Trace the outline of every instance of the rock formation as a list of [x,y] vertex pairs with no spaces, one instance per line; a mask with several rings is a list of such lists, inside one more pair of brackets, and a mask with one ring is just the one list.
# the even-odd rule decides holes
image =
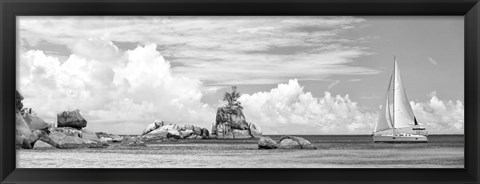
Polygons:
[[87,126],[87,122],[81,115],[78,109],[74,111],[65,111],[58,114],[57,115],[57,121],[58,127],[71,127],[79,129],[83,128]]
[[23,117],[18,109],[16,109],[16,119],[15,121],[16,129],[15,144],[17,148],[32,149],[34,146],[35,142],[39,140],[41,138],[40,137],[44,136],[48,133],[47,132],[43,130],[33,129],[30,128],[25,121]]
[[212,126],[212,136],[218,138],[230,138],[234,139],[249,138],[256,138],[262,136],[261,130],[259,126],[252,123],[248,123],[243,113],[241,103],[237,101],[241,94],[237,92],[234,85],[231,93],[225,93],[223,100],[227,102],[226,105],[217,109],[216,118],[216,122]]
[[123,138],[123,137],[118,135],[105,133],[106,132],[96,132],[96,134],[101,140],[102,138],[108,142],[112,143],[115,142],[122,142]]
[[22,95],[16,90],[15,105],[16,103],[15,112],[16,116],[15,121],[16,129],[15,140],[15,144],[17,148],[31,149],[40,138],[48,135],[48,131],[45,129],[49,127],[44,121],[37,117],[33,114],[26,114],[27,119],[25,119],[21,112],[22,112],[23,105],[22,100],[24,99]]
[[34,145],[34,149],[43,148],[55,148],[55,147],[41,140],[38,140]]
[[210,134],[208,130],[209,129],[203,128],[201,130],[201,135],[202,139],[206,139],[210,137]]
[[22,109],[21,113],[26,123],[29,127],[30,129],[35,130],[43,130],[49,133],[49,131],[48,129],[53,125],[49,124],[37,116],[37,114],[30,108],[24,108],[26,109]]
[[299,143],[291,139],[285,139],[281,141],[279,141],[278,145],[279,143],[279,148],[282,149],[302,149],[302,148]]
[[261,137],[258,142],[258,148],[261,149],[277,149],[275,148],[284,149],[317,149],[315,146],[308,141],[300,137],[292,136],[283,136],[285,137],[281,137],[278,143],[269,137]]
[[54,147],[63,149],[74,148],[82,148],[86,147],[91,148],[99,148],[107,146],[101,143],[99,137],[94,133],[82,128],[86,126],[86,121],[80,114],[78,110],[72,113],[68,112],[60,113],[60,117],[64,119],[58,122],[62,122],[63,127],[55,127],[38,117],[36,113],[30,108],[23,108],[23,96],[16,91],[16,148],[32,149],[35,146],[37,141],[41,141],[38,145],[44,147],[45,143]]
[[278,147],[276,142],[272,139],[269,137],[260,137],[259,141],[258,142],[258,148],[261,149],[276,149]]
[[61,113],[57,114],[57,123],[58,127],[54,127],[50,129],[51,133],[46,140],[41,140],[50,144],[55,147],[60,149],[83,148],[102,148],[108,146],[100,141],[100,137],[96,133],[89,131],[85,129],[87,122],[81,115],[79,110],[73,111],[65,111]]
[[207,129],[192,125],[180,125],[169,123],[162,121],[156,121],[149,124],[143,131],[141,137],[142,140],[148,141],[162,139],[206,139],[210,137],[209,131]]
[[121,143],[122,146],[136,147],[143,146],[147,146],[144,142],[136,138],[131,137],[128,136],[124,137],[124,138]]
[[292,149],[288,147],[292,145],[293,144],[289,144],[289,142],[295,142],[300,148],[301,149],[316,149],[316,147],[308,141],[303,138],[294,136],[285,136],[281,138],[280,137],[279,144],[279,148],[284,149]]
[[57,148],[63,149],[80,148],[101,148],[107,146],[100,142],[100,140],[96,134],[85,129],[79,130],[75,128],[69,127],[56,127],[51,129],[51,133],[47,138],[49,138],[45,141],[43,137],[41,140],[52,145]]

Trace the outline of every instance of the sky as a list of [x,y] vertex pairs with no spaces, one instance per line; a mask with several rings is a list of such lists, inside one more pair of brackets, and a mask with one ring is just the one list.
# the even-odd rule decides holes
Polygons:
[[222,103],[223,94],[235,86],[242,95],[239,99],[243,106],[247,121],[259,125],[265,134],[369,134],[373,131],[393,67],[393,58],[396,57],[405,89],[418,122],[432,134],[463,134],[464,124],[464,23],[462,16],[367,16],[361,17],[303,16],[281,17],[252,16],[232,17],[183,16],[135,17],[58,17],[18,16],[17,21],[17,88],[25,98],[24,105],[33,109],[39,116],[47,121],[54,122],[58,112],[78,109],[88,122],[87,129],[121,134],[139,134],[151,121],[165,121],[181,124],[192,124],[208,128],[214,123],[216,110]]

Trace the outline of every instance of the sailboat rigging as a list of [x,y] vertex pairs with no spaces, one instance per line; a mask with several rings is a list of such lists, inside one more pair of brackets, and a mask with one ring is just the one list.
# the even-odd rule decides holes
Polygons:
[[[382,109],[380,113],[379,118],[375,127],[373,135],[374,142],[428,142],[426,134],[421,132],[426,129],[421,127],[420,128],[407,97],[400,75],[400,71],[397,64],[396,57],[394,57],[394,67],[389,83],[385,99],[386,103],[382,105]],[[416,134],[404,133],[400,133],[399,130],[403,130],[406,128],[410,128],[417,131]],[[389,135],[380,134],[379,132],[383,132],[389,130],[393,132]]]

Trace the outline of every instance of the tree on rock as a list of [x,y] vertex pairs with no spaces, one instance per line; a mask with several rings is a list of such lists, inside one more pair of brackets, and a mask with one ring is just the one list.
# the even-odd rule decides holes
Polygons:
[[240,102],[238,101],[237,101],[240,96],[240,94],[241,93],[237,92],[237,88],[236,86],[232,86],[232,91],[231,93],[227,92],[225,94],[223,100],[227,102],[227,106],[224,109],[229,113],[237,115],[242,117],[245,118],[243,112],[243,107],[242,107]]
[[222,106],[217,109],[216,120],[212,127],[212,136],[219,138],[248,138],[255,137],[251,132],[249,123],[247,123],[246,119],[243,112],[243,108],[241,104],[238,100],[241,95],[237,90],[237,86],[232,86],[232,92],[226,92],[223,99],[226,103],[226,105]]

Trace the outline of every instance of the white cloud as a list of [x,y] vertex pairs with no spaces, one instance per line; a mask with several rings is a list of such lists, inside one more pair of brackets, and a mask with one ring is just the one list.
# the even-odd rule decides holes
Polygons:
[[[168,57],[169,61],[176,64],[172,69],[176,74],[205,81],[206,85],[255,84],[276,84],[294,77],[300,80],[323,80],[334,74],[363,75],[379,73],[376,69],[350,65],[358,57],[369,54],[368,49],[358,45],[354,39],[346,37],[342,34],[364,22],[364,19],[352,17],[328,17],[324,16],[310,17],[168,17],[19,17],[19,30],[22,41],[34,46],[41,41],[54,44],[68,46],[75,54],[87,59],[95,59],[105,61],[118,59],[118,49],[111,44],[101,40],[109,40],[117,42],[129,42],[147,44],[156,43],[163,56]],[[103,39],[87,39],[100,37]],[[290,52],[294,50],[299,52]]]
[[117,47],[110,41],[98,38],[91,38],[87,40],[79,40],[78,42],[71,46],[72,48],[71,47],[72,52],[84,58],[89,59],[97,60],[107,62],[105,61],[115,62],[119,62],[117,61],[121,56],[118,47]]
[[463,102],[459,100],[455,101],[448,101],[442,100],[438,98],[436,92],[432,92],[430,95],[431,97],[429,101],[423,103],[411,101],[410,103],[416,117],[418,121],[421,125],[427,127],[428,132],[437,133],[449,133],[447,134],[456,133],[464,134],[464,107]]
[[[280,84],[275,88],[267,92],[259,92],[251,95],[245,94],[239,98],[244,107],[247,120],[259,124],[266,134],[275,134],[288,132],[290,134],[370,134],[373,130],[374,125],[378,119],[378,112],[362,111],[357,105],[357,103],[350,100],[348,95],[342,97],[338,95],[332,96],[330,92],[325,92],[324,97],[313,97],[310,92],[304,92],[303,87],[299,84],[297,80],[289,80],[288,84]],[[464,121],[464,109],[462,101],[443,101],[438,98],[434,92],[431,98],[428,102],[411,102],[412,107],[419,123],[427,129],[429,133],[463,133]]]
[[370,133],[376,121],[376,114],[360,111],[356,102],[352,102],[347,95],[343,97],[338,95],[333,97],[329,92],[325,92],[324,97],[313,97],[310,92],[304,92],[303,87],[299,84],[297,80],[289,80],[288,84],[280,84],[275,88],[267,92],[259,92],[251,95],[245,94],[240,97],[239,101],[241,101],[244,107],[247,120],[259,124],[266,133],[283,133],[287,132],[291,134],[353,134]]
[[[108,131],[114,133],[136,133],[141,131],[148,122],[155,120],[162,120],[199,125],[208,128],[214,120],[215,115],[214,109],[208,105],[201,102],[202,92],[207,90],[199,80],[172,75],[170,65],[160,54],[156,49],[157,45],[153,44],[127,51],[121,55],[124,62],[113,63],[108,61],[111,55],[116,56],[120,53],[112,52],[105,57],[88,59],[83,56],[73,54],[63,63],[59,62],[57,58],[45,55],[43,51],[27,51],[21,54],[20,60],[18,89],[25,97],[25,106],[34,108],[42,118],[51,121],[56,121],[56,113],[69,109],[80,109],[82,113],[89,122],[87,128],[99,131]],[[90,43],[102,50],[113,48],[110,42],[101,43],[97,41]]]

